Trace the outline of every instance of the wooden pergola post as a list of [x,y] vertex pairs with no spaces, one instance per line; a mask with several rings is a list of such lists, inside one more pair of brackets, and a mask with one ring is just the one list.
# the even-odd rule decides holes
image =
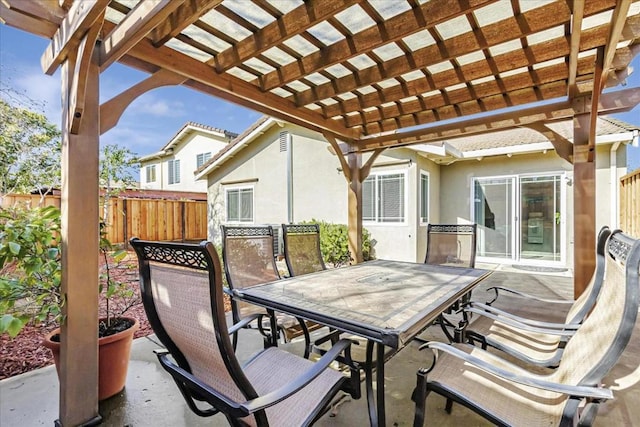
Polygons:
[[358,152],[352,152],[347,156],[350,173],[349,175],[348,196],[348,242],[349,250],[353,257],[353,263],[357,264],[363,262],[362,239],[363,230],[362,223],[362,185],[363,179],[360,174],[362,163],[362,154]]
[[72,55],[62,63],[62,163],[62,197],[61,202],[62,224],[62,280],[61,289],[65,299],[63,310],[65,318],[61,328],[60,373],[60,397],[58,425],[71,426],[92,424],[101,420],[98,411],[98,306],[99,192],[98,169],[99,159],[99,71],[95,41],[87,40],[79,49],[77,55]]
[[574,243],[574,297],[578,298],[588,285],[595,269],[595,251],[596,227],[595,220],[596,192],[595,169],[595,133],[591,136],[590,127],[591,114],[576,114],[574,119],[573,168],[574,172],[573,183],[574,215],[573,219]]

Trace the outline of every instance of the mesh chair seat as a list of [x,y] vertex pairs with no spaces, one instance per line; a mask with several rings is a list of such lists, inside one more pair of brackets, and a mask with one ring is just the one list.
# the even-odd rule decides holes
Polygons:
[[468,344],[449,345],[441,343],[427,343],[421,348],[431,348],[440,354],[431,370],[420,370],[413,397],[416,404],[414,426],[422,425],[427,395],[431,390],[448,398],[447,410],[451,409],[451,400],[461,403],[498,425],[525,426],[535,425],[560,426],[591,425],[595,419],[599,403],[614,396],[611,391],[600,386],[603,378],[615,364],[629,342],[638,314],[640,287],[638,274],[640,265],[640,242],[616,230],[610,236],[607,245],[603,283],[598,300],[590,314],[567,343],[557,369],[548,374],[540,375],[511,364],[498,356]]
[[[288,352],[281,350],[276,347],[270,347],[251,360],[243,367],[247,376],[259,395],[265,395],[285,385],[312,367],[314,362],[294,355]],[[270,424],[277,426],[296,426],[303,425],[305,421],[311,417],[316,408],[317,402],[321,400],[345,378],[341,373],[333,369],[327,369],[311,383],[292,396],[266,410]]]
[[130,241],[139,259],[143,305],[151,326],[166,350],[158,352],[158,358],[163,368],[172,376],[191,410],[202,417],[223,413],[232,425],[268,426],[311,425],[326,411],[329,403],[341,389],[355,396],[357,377],[352,373],[351,380],[329,367],[340,354],[348,357],[350,342],[343,340],[337,343],[329,353],[315,363],[274,347],[269,347],[259,352],[242,366],[236,356],[230,335],[236,333],[240,325],[235,325],[228,331],[223,299],[221,268],[217,253],[210,242],[204,242],[199,245],[142,241],[134,238]]
[[[573,332],[585,319],[595,305],[603,285],[605,265],[605,249],[607,241],[611,233],[607,227],[603,227],[599,233],[596,252],[596,269],[586,289],[581,295],[570,307],[565,317],[564,323],[570,331],[564,335],[556,333],[544,333],[545,329],[561,330],[563,323],[548,324],[536,319],[523,318],[483,304],[471,303],[471,308],[465,309],[476,314],[466,333],[469,340],[474,343],[481,343],[485,349],[489,345],[529,363],[540,366],[556,366],[562,356],[564,344],[569,339]],[[498,314],[496,318],[487,316],[488,313]],[[509,324],[508,320],[514,321]],[[523,327],[517,325],[522,323]],[[501,317],[506,320],[501,321]]]

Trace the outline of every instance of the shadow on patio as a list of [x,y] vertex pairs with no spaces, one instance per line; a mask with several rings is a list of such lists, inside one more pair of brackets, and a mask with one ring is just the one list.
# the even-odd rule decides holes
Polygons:
[[[169,375],[162,369],[152,351],[159,347],[152,336],[134,341],[126,389],[118,395],[100,404],[100,412],[105,426],[227,426],[227,420],[221,415],[206,419],[191,413]],[[0,426],[12,426],[52,425],[58,414],[58,384],[54,366],[0,381],[0,394],[2,398],[0,409]],[[640,324],[637,323],[629,345],[616,366],[607,378],[606,384],[612,387],[616,399],[601,406],[594,425],[634,425],[640,417]],[[417,344],[411,344],[387,363],[386,377],[387,425],[403,426],[412,425],[414,406],[410,399],[418,368],[430,362],[428,355],[417,351]],[[524,274],[503,265],[474,291],[474,299],[483,301],[490,295],[484,291],[488,286],[503,285],[549,297],[568,298],[573,292],[573,279],[568,275]],[[455,405],[451,416],[444,411],[444,398],[432,394],[427,400],[427,426],[491,425],[465,408]],[[331,413],[325,415],[316,425],[321,426],[368,426],[366,396],[357,401],[345,400]],[[518,305],[515,299],[502,298],[501,306],[509,302],[509,308],[524,313],[541,310],[549,320],[561,320],[564,315],[543,306]],[[238,351],[244,358],[260,348],[263,342],[255,332],[243,330]],[[432,327],[423,334],[425,338],[443,340],[439,328]],[[301,355],[301,340],[285,346]]]

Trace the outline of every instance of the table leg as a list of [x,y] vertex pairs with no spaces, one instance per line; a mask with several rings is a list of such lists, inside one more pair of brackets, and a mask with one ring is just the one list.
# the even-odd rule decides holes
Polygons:
[[[377,426],[384,427],[386,422],[384,387],[384,345],[367,340],[365,370],[365,379],[369,417],[371,426]],[[374,346],[376,346],[376,391],[374,394],[373,385],[373,354]]]
[[375,396],[373,390],[373,349],[375,342],[368,340],[366,347],[365,376],[365,383],[366,387],[367,401],[370,423],[371,426],[377,426],[378,424]]
[[386,422],[385,403],[385,380],[384,373],[385,353],[384,344],[378,343],[376,345],[377,350],[376,361],[376,371],[377,402],[378,418],[378,424],[380,427],[384,427]]

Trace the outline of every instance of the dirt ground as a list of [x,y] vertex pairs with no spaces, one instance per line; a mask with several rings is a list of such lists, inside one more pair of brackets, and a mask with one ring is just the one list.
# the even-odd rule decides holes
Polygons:
[[[0,380],[43,367],[53,363],[53,359],[50,351],[41,345],[44,335],[54,329],[56,325],[42,325],[27,325],[23,331],[16,337],[12,339],[5,334],[0,337]],[[137,318],[140,324],[140,329],[135,333],[134,338],[143,337],[153,333],[146,316],[140,297],[137,260],[131,251],[118,269],[113,270],[112,277],[125,283],[134,291],[138,301],[125,312],[127,316]],[[104,314],[104,301],[100,303],[100,316]],[[230,310],[229,300],[225,300],[225,309]]]

